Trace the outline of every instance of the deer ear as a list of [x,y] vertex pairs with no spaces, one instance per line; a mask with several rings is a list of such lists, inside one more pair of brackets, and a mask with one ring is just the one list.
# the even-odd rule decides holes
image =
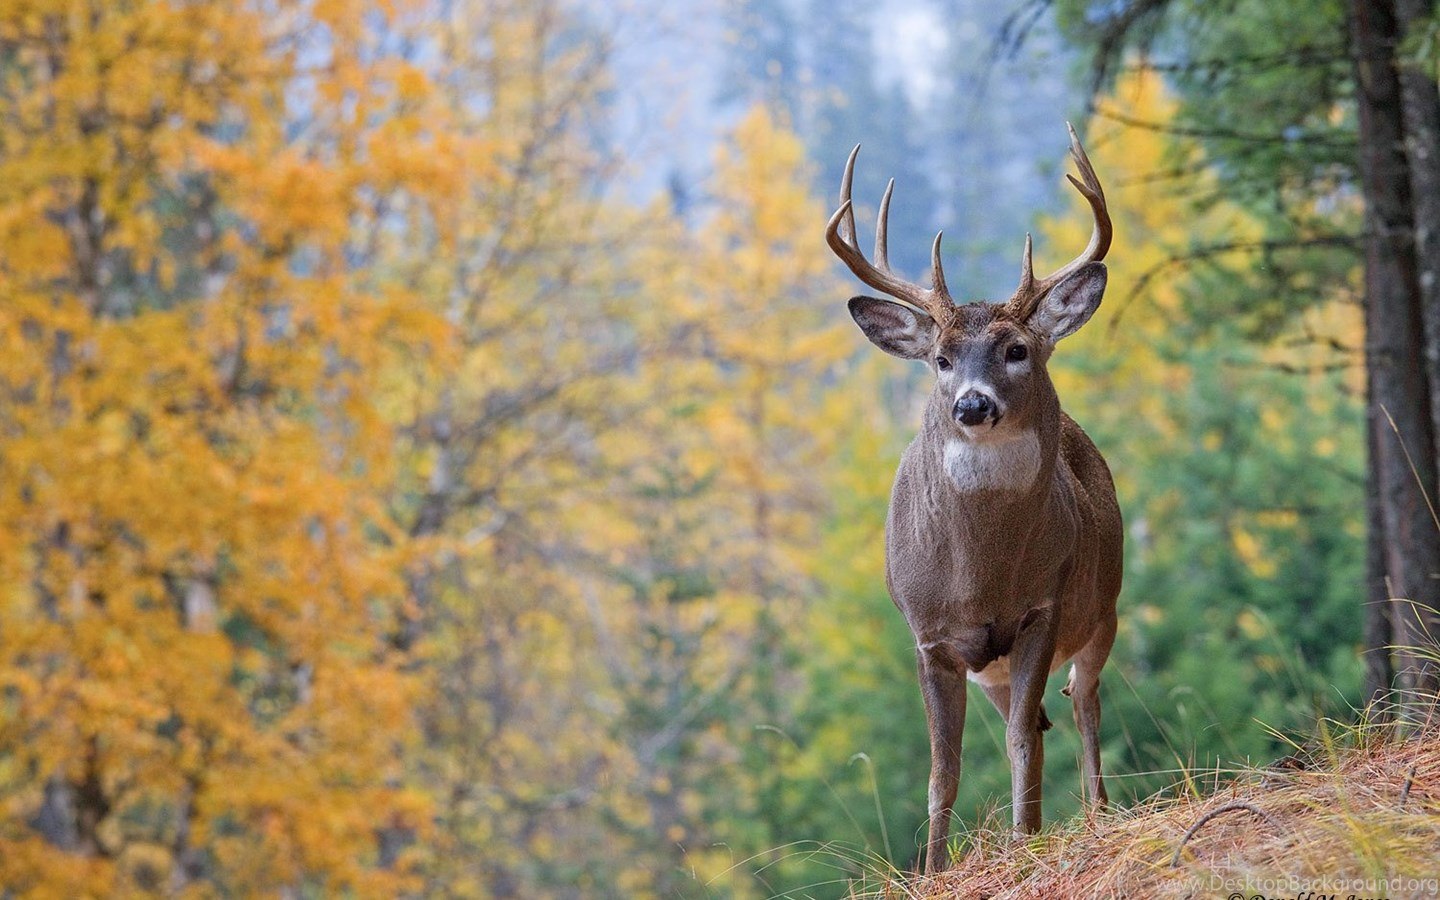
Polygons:
[[1093,262],[1081,267],[1051,290],[1040,302],[1026,324],[1053,343],[1075,332],[1089,320],[1100,304],[1107,281],[1107,270],[1103,263]]
[[928,355],[935,343],[939,330],[934,319],[928,315],[901,304],[871,297],[858,296],[851,299],[848,305],[851,316],[870,341],[885,352],[904,359],[921,359]]

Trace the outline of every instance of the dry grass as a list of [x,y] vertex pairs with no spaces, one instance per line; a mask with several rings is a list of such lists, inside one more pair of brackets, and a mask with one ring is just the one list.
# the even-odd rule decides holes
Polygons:
[[936,877],[886,881],[876,896],[891,898],[963,898],[1240,897],[1289,898],[1334,894],[1340,898],[1440,897],[1440,731],[1430,728],[1401,738],[1390,728],[1371,726],[1333,732],[1274,767],[1210,774],[1203,789],[1194,777],[1132,809],[1062,822],[1019,844],[1002,831],[982,830],[965,835],[965,850],[953,869]]

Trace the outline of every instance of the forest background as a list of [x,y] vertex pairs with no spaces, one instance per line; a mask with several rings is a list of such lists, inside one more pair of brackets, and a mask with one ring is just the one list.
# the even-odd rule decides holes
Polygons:
[[[939,227],[956,296],[1004,298],[1017,278],[1024,233],[1035,230],[1041,269],[1075,255],[1089,230],[1089,214],[1064,183],[1067,117],[1080,126],[1117,220],[1107,302],[1051,364],[1063,401],[1111,461],[1128,529],[1120,634],[1105,680],[1104,759],[1122,805],[1208,768],[1284,755],[1284,734],[1436,675],[1388,648],[1427,625],[1403,600],[1424,600],[1439,544],[1415,498],[1434,485],[1440,397],[1431,237],[1421,161],[1438,32],[1427,4],[1275,0],[985,3],[974,0],[651,2],[396,0],[9,0],[0,19],[0,895],[841,896],[863,872],[914,864],[929,756],[909,634],[884,591],[882,527],[890,480],[925,395],[923,373],[873,351],[843,313],[851,292],[821,239],[847,152],[864,141],[855,195],[871,208],[893,175],[892,261],[915,277]],[[973,703],[958,813],[965,823],[995,815],[1009,782],[999,715]],[[1076,735],[1065,720],[1048,736],[1047,816],[1077,810]],[[1358,122],[1380,110],[1403,130],[1375,151]],[[1359,90],[1374,65],[1395,75],[1393,96]]]

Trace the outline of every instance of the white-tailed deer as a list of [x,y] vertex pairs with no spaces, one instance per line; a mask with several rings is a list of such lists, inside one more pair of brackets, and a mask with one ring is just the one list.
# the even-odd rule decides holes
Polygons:
[[1072,128],[1070,150],[1083,180],[1067,176],[1092,206],[1095,229],[1082,255],[1045,279],[1035,279],[1027,234],[1019,286],[1008,301],[955,304],[945,287],[938,234],[932,252],[932,286],[927,289],[896,276],[888,266],[886,229],[893,179],[879,207],[873,265],[858,247],[851,193],[856,146],[844,172],[840,206],[827,225],[827,244],[862,282],[909,305],[863,296],[849,300],[849,312],[870,341],[893,356],[927,362],[936,377],[919,434],[900,458],[886,526],[886,584],[915,637],[931,747],[926,872],[946,866],[946,841],[958,784],[968,680],[978,683],[1006,721],[1006,745],[1012,773],[1013,822],[1018,833],[1035,832],[1041,823],[1042,732],[1051,727],[1041,703],[1047,676],[1070,660],[1069,695],[1083,744],[1084,789],[1095,805],[1107,803],[1100,769],[1098,680],[1116,634],[1116,600],[1122,576],[1122,524],[1111,475],[1100,453],[1079,426],[1063,412],[1046,366],[1056,343],[1085,324],[1102,301],[1112,229],[1101,185]]

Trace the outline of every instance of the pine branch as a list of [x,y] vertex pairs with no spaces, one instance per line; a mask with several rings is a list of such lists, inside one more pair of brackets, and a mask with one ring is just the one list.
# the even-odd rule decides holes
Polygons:
[[1341,139],[1332,135],[1288,129],[1278,134],[1272,133],[1246,132],[1231,129],[1215,128],[1202,128],[1140,119],[1096,104],[1093,108],[1094,115],[1128,126],[1170,135],[1211,139],[1224,139],[1257,143],[1303,145],[1310,146],[1321,145],[1345,149],[1352,153],[1358,145],[1355,139]]
[[1357,235],[1321,235],[1308,238],[1226,242],[1205,246],[1183,253],[1173,255],[1143,271],[1122,300],[1115,316],[1107,327],[1111,336],[1117,331],[1125,312],[1156,278],[1169,271],[1230,253],[1255,252],[1269,253],[1279,250],[1301,249],[1324,246],[1355,249],[1363,236]]

